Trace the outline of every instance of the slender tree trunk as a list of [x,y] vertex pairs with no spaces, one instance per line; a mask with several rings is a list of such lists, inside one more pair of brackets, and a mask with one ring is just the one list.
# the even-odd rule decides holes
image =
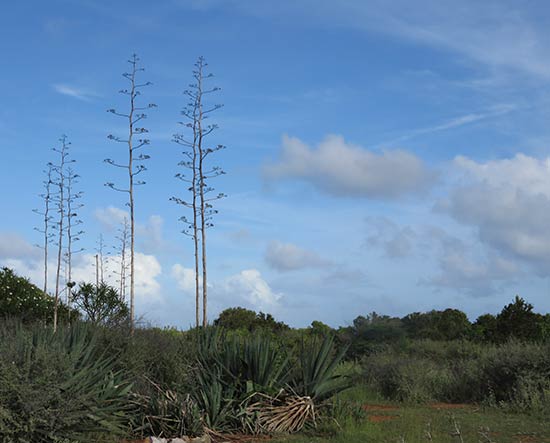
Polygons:
[[96,269],[96,287],[99,287],[99,258],[98,254],[95,255]]
[[48,168],[46,188],[45,202],[44,221],[44,287],[43,291],[46,295],[48,284],[48,257],[49,235],[49,225],[50,219],[49,215],[51,194],[51,186],[52,182],[51,178],[52,170],[51,164]]
[[139,59],[135,53],[132,58],[128,61],[132,67],[131,71],[122,75],[130,82],[130,90],[124,89],[118,92],[130,96],[130,109],[128,113],[117,112],[114,108],[107,111],[119,116],[125,118],[128,123],[128,138],[124,140],[112,135],[107,136],[109,139],[127,144],[128,150],[128,163],[120,164],[111,159],[105,159],[106,162],[114,166],[125,169],[128,174],[128,188],[118,188],[112,183],[106,183],[106,185],[117,191],[121,192],[128,193],[128,201],[130,216],[130,334],[134,335],[135,325],[135,219],[134,186],[145,184],[143,180],[135,180],[135,176],[146,170],[142,162],[150,158],[149,155],[133,153],[151,142],[146,138],[138,138],[134,143],[133,134],[144,134],[148,132],[146,128],[135,126],[139,121],[146,118],[145,109],[150,109],[157,106],[154,104],[150,104],[143,106],[136,106],[136,98],[141,94],[139,90],[143,87],[151,85],[150,81],[141,84],[136,81],[136,74],[145,69],[137,67]]
[[126,274],[127,270],[126,255],[128,235],[128,222],[125,217],[123,227],[121,234],[120,241],[121,241],[120,248],[120,299],[125,302],[126,286]]
[[204,196],[204,192],[201,187],[201,217],[202,257],[202,281],[203,303],[203,326],[206,327],[207,325],[207,281],[206,240],[206,226],[204,214],[205,207]]
[[195,307],[196,327],[200,327],[200,294],[199,271],[199,247],[198,228],[197,224],[198,220],[197,195],[197,137],[196,106],[194,110],[193,135],[193,142],[192,175],[192,200],[193,222],[194,259],[195,261]]
[[183,93],[189,97],[189,101],[182,112],[188,121],[185,126],[193,129],[193,141],[178,133],[173,140],[187,149],[183,153],[186,158],[178,164],[192,170],[192,179],[181,173],[176,174],[176,177],[192,185],[187,189],[192,192],[192,202],[173,196],[171,200],[193,210],[193,217],[192,222],[184,216],[179,218],[189,226],[182,233],[193,237],[194,245],[195,271],[195,305],[196,327],[200,326],[200,284],[202,284],[202,326],[208,326],[208,287],[206,229],[213,226],[209,221],[212,215],[216,213],[209,202],[224,197],[221,193],[216,197],[210,198],[205,196],[214,189],[207,186],[206,180],[225,173],[220,168],[215,166],[211,170],[205,171],[206,164],[205,159],[211,153],[223,148],[222,144],[210,149],[203,147],[204,138],[217,128],[217,124],[208,125],[205,121],[210,113],[220,108],[222,105],[214,105],[210,108],[203,109],[203,96],[219,90],[217,87],[204,89],[204,80],[210,78],[213,74],[205,74],[204,70],[207,65],[203,57],[199,57],[194,66],[193,75],[195,82]]
[[[195,270],[195,307],[196,325],[197,329],[200,325],[200,295],[199,272],[199,250],[198,241],[199,243],[198,235],[198,231],[197,226],[195,220],[194,229],[194,248]],[[196,211],[196,206],[194,202],[194,211]],[[193,199],[196,200],[196,198]]]
[[202,83],[203,75],[201,64],[199,72],[197,95],[199,116],[198,114],[198,149],[199,163],[198,167],[199,185],[200,208],[201,228],[201,242],[202,270],[203,320],[202,318],[203,327],[207,327],[207,271],[206,248],[206,206],[204,193],[205,189],[203,165],[204,156],[202,144],[203,138],[203,134],[202,123],[203,119],[202,98]]
[[47,292],[48,278],[48,241],[47,234],[45,234],[45,240],[44,261],[44,286],[43,291],[46,295]]
[[55,295],[54,306],[53,329],[55,333],[57,329],[59,297],[60,287],[61,268],[63,241],[63,224],[65,216],[64,186],[64,179],[65,147],[64,145],[65,141],[63,141],[63,152],[60,158],[62,158],[59,171],[60,176],[59,189],[59,221],[57,261]]
[[133,191],[134,183],[133,160],[133,147],[134,121],[133,123],[135,106],[135,64],[134,66],[134,75],[132,76],[131,87],[131,104],[128,121],[129,121],[129,135],[128,139],[129,157],[128,167],[129,177],[129,197],[130,219],[130,329],[131,336],[134,334],[135,324],[135,307],[134,300],[135,278],[135,226],[134,203],[134,196]]
[[[72,172],[69,167],[68,175],[67,198],[67,281],[68,283],[72,282],[72,244],[73,240],[72,235],[72,209],[72,182]],[[69,293],[68,291],[66,297],[68,305],[69,303]]]

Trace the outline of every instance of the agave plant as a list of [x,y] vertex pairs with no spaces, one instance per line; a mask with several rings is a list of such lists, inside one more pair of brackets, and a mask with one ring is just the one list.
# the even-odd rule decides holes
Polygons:
[[320,342],[314,342],[306,344],[302,341],[301,351],[298,357],[298,367],[290,384],[293,390],[300,396],[309,397],[317,403],[323,402],[339,392],[343,391],[351,386],[350,378],[336,373],[336,368],[341,362],[348,348],[343,348],[339,351],[335,353],[334,346],[334,338],[331,336],[327,336]]
[[209,428],[219,430],[236,430],[242,426],[242,418],[247,404],[254,401],[254,396],[259,393],[274,394],[286,383],[289,372],[288,358],[275,345],[274,341],[265,335],[246,339],[234,335],[228,336],[218,328],[205,329],[198,339],[198,352],[194,383],[196,388],[194,395],[205,415],[205,423]]
[[243,375],[248,384],[247,389],[247,393],[256,392],[270,393],[277,392],[287,381],[290,371],[289,359],[280,348],[275,347],[272,339],[267,336],[256,336],[245,343],[242,356],[244,373]]

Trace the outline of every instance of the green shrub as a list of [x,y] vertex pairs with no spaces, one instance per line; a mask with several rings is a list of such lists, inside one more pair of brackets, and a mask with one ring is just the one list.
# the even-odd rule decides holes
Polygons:
[[416,341],[402,346],[388,346],[382,351],[365,357],[362,362],[364,370],[364,381],[376,392],[389,399],[416,402],[437,401],[463,403],[464,402],[493,404],[525,410],[550,410],[550,344],[523,343],[512,341],[499,345],[485,345],[466,341],[454,342]]
[[76,324],[68,328],[61,328],[54,334],[49,327],[39,325],[26,327],[15,321],[5,321],[0,326],[0,421],[0,442],[77,442],[96,441],[100,435],[118,436],[127,433],[129,418],[129,393],[131,386],[122,373],[114,371],[113,359],[103,356],[97,345],[96,336],[86,325]]
[[[54,303],[54,298],[45,293],[27,279],[16,275],[10,268],[0,268],[0,317],[16,317],[25,322],[43,321],[49,322],[53,321]],[[69,310],[63,303],[59,303],[58,308],[58,318],[62,321],[68,319]],[[76,317],[76,312],[71,312],[72,318]]]

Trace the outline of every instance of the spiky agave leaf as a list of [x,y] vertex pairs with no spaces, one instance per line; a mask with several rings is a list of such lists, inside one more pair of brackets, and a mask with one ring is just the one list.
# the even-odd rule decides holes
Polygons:
[[346,352],[347,348],[343,348],[339,351],[335,353],[334,348],[334,340],[332,336],[326,336],[321,343],[316,342],[307,344],[307,350],[305,343],[302,343],[301,351],[298,359],[299,370],[295,372],[294,377],[290,384],[295,392],[302,396],[306,396],[310,397],[317,403],[326,400],[335,394],[351,386],[350,379],[344,375],[338,374],[334,371],[341,362]]
[[272,339],[267,336],[257,336],[249,340],[245,343],[243,352],[244,378],[250,384],[247,387],[247,393],[258,392],[273,394],[283,386],[287,380],[290,371],[289,360],[288,356],[284,354],[282,350],[275,347]]

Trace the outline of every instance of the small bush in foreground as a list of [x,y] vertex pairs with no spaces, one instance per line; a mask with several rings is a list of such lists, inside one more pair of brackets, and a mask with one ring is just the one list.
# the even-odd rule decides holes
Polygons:
[[84,325],[78,324],[66,329],[61,328],[54,334],[49,327],[37,326],[24,328],[18,323],[7,321],[0,325],[0,421],[0,442],[30,442],[35,443],[96,441],[102,435],[125,435],[129,419],[129,393],[131,386],[122,374],[113,370],[113,359],[102,356],[96,344],[95,335]]

